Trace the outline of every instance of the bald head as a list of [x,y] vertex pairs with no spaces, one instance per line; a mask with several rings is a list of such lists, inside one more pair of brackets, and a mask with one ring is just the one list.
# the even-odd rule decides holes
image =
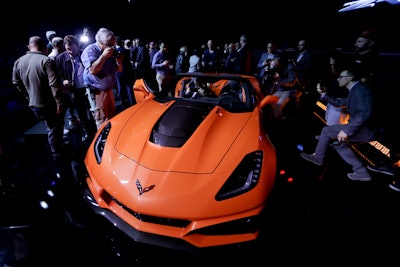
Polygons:
[[28,47],[29,51],[38,51],[42,52],[47,53],[47,49],[46,42],[39,36],[31,36],[29,39]]

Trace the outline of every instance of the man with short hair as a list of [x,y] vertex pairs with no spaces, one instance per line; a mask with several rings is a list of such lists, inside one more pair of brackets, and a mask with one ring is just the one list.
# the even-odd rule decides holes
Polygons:
[[48,143],[53,154],[61,154],[63,146],[64,112],[62,105],[62,89],[61,80],[57,72],[55,62],[47,56],[47,50],[46,43],[40,36],[33,36],[29,38],[28,50],[26,54],[17,59],[14,63],[12,74],[12,81],[18,90],[22,95],[26,96],[29,106],[39,119],[45,123],[48,135]]
[[90,140],[94,135],[97,129],[91,114],[89,114],[88,100],[86,96],[86,88],[83,77],[84,67],[81,60],[81,52],[78,39],[73,35],[66,35],[63,40],[63,44],[65,51],[56,56],[55,60],[59,74],[63,84],[66,97],[66,101],[63,102],[66,106],[66,113],[70,126],[82,126]]
[[373,93],[370,87],[360,81],[360,78],[354,70],[347,69],[342,71],[338,79],[339,86],[345,87],[349,90],[349,94],[347,98],[336,98],[328,96],[320,90],[321,98],[336,106],[346,106],[349,114],[349,120],[347,124],[340,124],[330,125],[323,127],[314,153],[311,154],[301,153],[301,155],[304,159],[322,167],[326,152],[331,143],[333,146],[346,163],[352,166],[354,173],[348,173],[347,177],[352,180],[363,181],[370,181],[371,179],[367,169],[357,156],[351,149],[351,144],[355,142],[368,142],[374,139],[376,130],[374,108],[374,104]]

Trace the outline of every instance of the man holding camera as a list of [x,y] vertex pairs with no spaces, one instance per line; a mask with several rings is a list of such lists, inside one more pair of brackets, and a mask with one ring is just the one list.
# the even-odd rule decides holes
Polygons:
[[113,89],[116,83],[116,73],[122,71],[122,66],[123,56],[117,56],[116,49],[116,37],[113,32],[106,28],[100,28],[95,35],[96,42],[89,45],[83,50],[81,57],[82,62],[85,68],[84,73],[84,79],[93,117],[96,122],[97,129],[99,129],[102,124],[116,114],[115,98],[114,97]]
[[73,35],[66,35],[63,40],[65,51],[55,57],[55,62],[63,84],[65,97],[64,98],[64,106],[65,104],[67,118],[72,129],[81,129],[84,137],[91,139],[94,135],[97,129],[91,114],[89,114],[89,108],[86,95],[86,86],[83,77],[84,67],[81,60],[81,52],[78,39]]

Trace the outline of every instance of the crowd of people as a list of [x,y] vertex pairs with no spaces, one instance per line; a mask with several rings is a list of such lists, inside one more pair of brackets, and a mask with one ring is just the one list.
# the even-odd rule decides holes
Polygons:
[[[85,26],[83,34],[58,37],[55,31],[46,31],[46,39],[36,36],[30,36],[27,53],[16,60],[13,68],[12,81],[20,93],[26,97],[27,103],[32,110],[46,125],[51,152],[55,155],[62,154],[62,147],[65,122],[83,129],[84,136],[89,142],[103,123],[117,114],[115,99],[116,94],[121,100],[125,109],[136,103],[132,90],[135,80],[145,78],[157,88],[160,95],[171,95],[171,84],[176,74],[183,72],[224,72],[256,75],[264,94],[271,97],[271,116],[276,120],[284,120],[287,115],[283,111],[286,105],[291,102],[297,108],[303,94],[319,93],[318,98],[328,105],[325,116],[327,126],[322,129],[315,152],[311,154],[301,153],[302,158],[319,166],[323,164],[324,155],[330,143],[352,168],[354,172],[347,175],[350,180],[371,181],[368,171],[381,173],[395,177],[396,145],[391,146],[392,152],[391,164],[365,166],[349,147],[352,142],[368,142],[379,134],[384,137],[393,136],[384,131],[385,127],[378,124],[382,105],[379,90],[379,34],[373,30],[366,30],[357,35],[354,54],[340,57],[332,55],[326,64],[320,65],[314,60],[309,40],[301,37],[298,41],[296,51],[290,53],[280,47],[278,40],[270,40],[261,52],[255,50],[246,34],[240,35],[237,41],[228,41],[222,47],[211,38],[203,45],[191,48],[183,44],[176,54],[168,42],[162,40],[145,42],[142,38],[125,39],[106,28],[100,28],[93,36],[89,28]],[[400,192],[400,182],[395,181],[389,187]],[[395,144],[392,139],[388,138],[388,144]]]

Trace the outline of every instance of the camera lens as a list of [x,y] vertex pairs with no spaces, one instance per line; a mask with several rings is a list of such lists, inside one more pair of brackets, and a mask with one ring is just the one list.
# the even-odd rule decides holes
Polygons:
[[115,48],[114,49],[113,56],[116,58],[120,56],[122,53],[119,49]]

